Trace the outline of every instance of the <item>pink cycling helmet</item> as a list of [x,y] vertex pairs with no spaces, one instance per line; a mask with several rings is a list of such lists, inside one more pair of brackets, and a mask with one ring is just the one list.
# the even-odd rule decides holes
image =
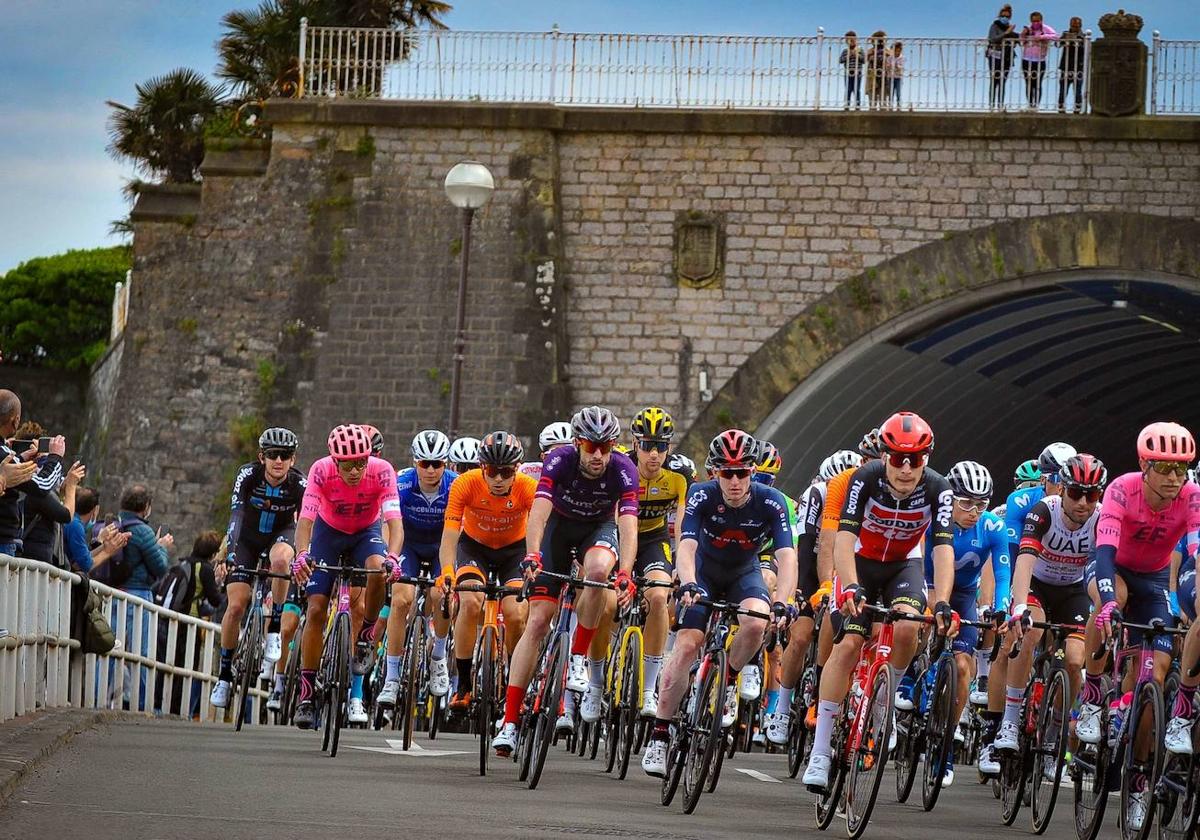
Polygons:
[[332,430],[328,438],[328,450],[335,461],[356,460],[370,456],[372,451],[371,438],[361,426],[352,424],[344,424],[336,427]]
[[1173,422],[1155,422],[1147,426],[1137,436],[1137,450],[1139,459],[1163,461],[1190,462],[1196,458],[1196,444],[1192,435],[1185,427]]

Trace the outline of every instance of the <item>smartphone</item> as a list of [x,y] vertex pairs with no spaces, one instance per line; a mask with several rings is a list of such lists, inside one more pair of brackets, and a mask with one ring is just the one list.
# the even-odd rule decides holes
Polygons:
[[18,455],[27,451],[30,447],[34,446],[37,441],[33,440],[15,439],[11,443],[11,449]]
[[37,443],[37,450],[39,454],[48,454],[50,450],[50,443],[52,438],[48,436],[43,436],[38,438]]

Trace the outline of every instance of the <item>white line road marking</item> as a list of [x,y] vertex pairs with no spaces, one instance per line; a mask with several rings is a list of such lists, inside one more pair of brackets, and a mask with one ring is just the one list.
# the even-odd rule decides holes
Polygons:
[[737,771],[757,780],[770,783],[782,783],[781,780],[775,778],[765,773],[751,769],[741,768],[735,768]]

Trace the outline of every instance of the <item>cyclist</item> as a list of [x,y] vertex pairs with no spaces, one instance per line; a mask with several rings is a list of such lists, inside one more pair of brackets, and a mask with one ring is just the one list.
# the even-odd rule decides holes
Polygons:
[[[619,598],[624,604],[635,595],[631,572],[637,557],[637,468],[630,459],[612,450],[621,430],[614,413],[599,406],[588,406],[576,413],[571,422],[575,445],[555,449],[546,460],[526,529],[527,554],[521,565],[524,575],[532,581],[529,612],[525,630],[512,655],[503,726],[491,744],[499,755],[509,755],[515,745],[517,722],[542,641],[549,630],[562,582],[539,574],[542,570],[562,574],[570,573],[572,549],[578,553],[587,580],[607,581],[614,562],[619,558],[620,567],[616,577]],[[567,689],[576,692],[586,692],[590,681],[585,657],[596,631],[604,601],[602,589],[585,588],[575,600],[576,628],[571,647]]]
[[[452,485],[446,511],[440,551],[442,568],[453,567],[457,582],[486,583],[490,572],[501,584],[514,585],[521,577],[520,564],[525,552],[526,524],[537,487],[535,479],[516,471],[524,455],[520,441],[509,432],[495,431],[482,440],[480,452],[481,469],[467,473]],[[450,705],[458,710],[468,708],[471,700],[472,660],[484,599],[483,593],[460,592],[458,613],[455,621],[454,640],[458,687]],[[506,648],[510,656],[521,636],[526,619],[527,605],[511,595],[501,600],[500,606],[504,619]]]
[[1180,611],[1190,624],[1189,631],[1185,638],[1181,663],[1181,678],[1168,725],[1165,742],[1167,749],[1173,753],[1187,755],[1192,753],[1192,728],[1195,715],[1194,705],[1197,686],[1200,682],[1200,675],[1193,677],[1188,673],[1200,664],[1200,623],[1196,620],[1200,600],[1197,596],[1195,554],[1188,554],[1186,546],[1181,546],[1178,550],[1184,557],[1178,569],[1177,598]]
[[455,440],[449,450],[448,457],[452,470],[458,475],[479,467],[478,457],[480,442],[476,437],[460,437]]
[[[1031,459],[1022,462],[1016,469],[1013,476],[1014,490],[1018,492],[1041,484],[1041,474],[1038,459]],[[1007,505],[1007,498],[1006,502],[993,508],[992,512],[1002,519],[1006,519]]]
[[[708,461],[717,472],[717,479],[697,484],[689,492],[681,526],[677,567],[680,583],[678,596],[681,608],[686,608],[669,661],[664,669],[657,714],[641,764],[648,775],[664,777],[670,725],[688,687],[688,673],[703,644],[709,609],[693,602],[702,596],[738,603],[745,609],[772,613],[781,631],[795,608],[794,603],[772,602],[761,577],[758,556],[760,547],[766,539],[773,539],[779,567],[780,592],[793,592],[796,580],[796,556],[786,500],[779,491],[751,480],[758,451],[757,441],[744,431],[733,429],[721,433],[710,443]],[[742,615],[728,654],[728,681],[721,726],[730,726],[736,718],[738,696],[737,675],[761,646],[767,621]]]
[[385,445],[384,439],[382,434],[376,427],[366,424],[360,425],[371,440],[371,453],[373,457],[382,458]]
[[[255,569],[263,552],[267,551],[271,570],[286,576],[295,552],[296,515],[305,493],[305,477],[294,465],[298,438],[291,430],[272,426],[260,434],[257,460],[240,467],[234,482],[230,518],[227,534],[226,585],[227,605],[222,622],[219,676],[210,694],[210,704],[223,709],[228,705],[233,677],[232,656],[237,646],[242,620],[250,604],[254,579],[249,573]],[[281,621],[284,605],[288,598],[288,580],[275,579],[271,581],[272,605],[267,631],[263,667],[269,675],[272,665],[282,659]],[[281,688],[277,677],[273,693]]]
[[[357,425],[343,425],[333,428],[328,439],[329,456],[316,461],[310,469],[296,532],[296,556],[291,566],[298,583],[307,587],[308,611],[301,643],[300,696],[294,719],[300,729],[312,728],[314,717],[313,693],[316,670],[321,656],[333,576],[320,567],[340,563],[374,569],[383,569],[385,559],[395,561],[403,535],[399,528],[390,529],[387,545],[382,539],[380,517],[386,523],[401,516],[394,469],[385,460],[371,457],[370,437]],[[362,697],[362,676],[354,678],[348,706],[348,721],[365,724],[368,720]],[[357,637],[364,620],[363,592],[356,587],[352,603],[352,637]],[[370,575],[366,587],[384,587],[379,575]]]
[[[671,415],[660,407],[652,406],[639,411],[631,423],[639,481],[638,500],[638,546],[634,572],[635,576],[666,583],[672,580],[673,566],[671,540],[666,519],[686,506],[687,482],[682,474],[664,469],[674,433],[674,424]],[[641,715],[653,718],[657,707],[656,688],[669,626],[666,587],[648,587],[643,594],[647,604],[643,657],[643,690]]]
[[[952,490],[944,477],[925,466],[934,442],[933,432],[923,419],[912,412],[897,412],[881,426],[879,438],[883,460],[862,465],[851,478],[834,548],[839,586],[836,601],[843,614],[843,639],[835,645],[822,673],[816,727],[810,759],[802,781],[811,789],[822,792],[828,786],[833,722],[845,696],[865,638],[870,634],[871,620],[861,612],[863,603],[879,600],[897,610],[918,615],[926,608],[923,559],[917,548],[923,536],[932,545],[935,598],[934,616],[939,634],[950,632],[956,619],[950,603],[954,574]],[[918,627],[910,621],[896,625],[890,663],[897,673],[906,669],[917,649]]]
[[[399,556],[402,576],[412,577],[437,575],[444,519],[451,486],[458,476],[445,468],[450,451],[450,441],[442,431],[430,429],[418,432],[410,445],[413,466],[398,473],[397,484],[402,516],[390,526],[402,532],[402,549]],[[391,605],[387,621],[386,676],[378,701],[383,708],[393,708],[399,691],[401,666],[405,648],[409,613],[416,595],[415,584],[395,583],[391,587]],[[443,617],[440,607],[446,590],[440,585],[429,589],[428,602],[433,618],[434,635],[431,653],[429,693],[437,698],[443,696],[450,690],[446,651],[449,619]],[[452,566],[442,565],[443,573],[452,573]]]
[[543,428],[539,435],[538,440],[540,452],[540,459],[536,461],[531,461],[521,464],[520,472],[533,478],[535,481],[540,478],[543,463],[551,450],[559,446],[572,445],[573,439],[570,422],[556,421]]
[[[1102,513],[1097,504],[1108,478],[1104,464],[1090,454],[1078,454],[1068,459],[1061,469],[1058,483],[1064,487],[1063,495],[1048,495],[1034,505],[1026,517],[1012,588],[1012,611],[1003,659],[1016,639],[1023,639],[1020,655],[1007,667],[1004,716],[993,745],[993,750],[1015,750],[1018,745],[1020,711],[1032,663],[1042,632],[1029,627],[1033,621],[1084,625],[1092,607],[1084,581],[1086,564],[1095,547],[1096,529]],[[1078,695],[1084,654],[1082,638],[1074,634],[1067,639],[1065,650],[1072,699]],[[984,773],[999,773],[998,763],[990,754],[987,768],[981,751],[980,766]]]

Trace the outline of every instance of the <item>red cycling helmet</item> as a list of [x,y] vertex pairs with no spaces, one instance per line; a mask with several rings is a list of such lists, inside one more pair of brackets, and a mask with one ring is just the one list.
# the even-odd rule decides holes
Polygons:
[[1080,453],[1068,459],[1060,469],[1059,476],[1060,482],[1067,486],[1075,486],[1099,490],[1103,489],[1107,481],[1107,470],[1104,464],[1092,454]]
[[1160,461],[1189,462],[1196,458],[1196,444],[1192,435],[1185,427],[1173,422],[1156,422],[1148,425],[1137,436],[1137,452],[1139,459]]
[[879,438],[882,449],[893,452],[904,453],[917,453],[933,450],[934,437],[931,428],[920,416],[914,413],[902,411],[894,414],[886,420],[880,428]]
[[714,469],[735,468],[754,468],[757,460],[758,450],[758,442],[750,434],[738,429],[729,429],[714,437],[710,444],[707,461]]
[[365,432],[361,426],[352,424],[344,424],[336,427],[332,430],[328,438],[328,447],[330,454],[335,461],[357,460],[371,455],[372,448],[370,436]]

